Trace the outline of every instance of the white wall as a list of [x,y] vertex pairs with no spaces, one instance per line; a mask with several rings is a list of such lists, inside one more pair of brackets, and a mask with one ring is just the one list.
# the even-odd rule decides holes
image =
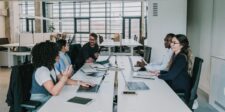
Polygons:
[[[5,36],[5,17],[4,16],[0,16],[0,38],[4,38]],[[0,1],[0,9],[4,9],[5,8],[4,5],[4,1]]]
[[225,95],[224,91],[225,87],[225,68],[225,36],[225,12],[224,14],[225,6],[225,1],[223,0],[214,0],[213,15],[213,25],[212,36],[211,58],[211,64],[212,62],[211,69],[211,79],[210,90],[211,88],[210,95],[210,104],[211,104],[217,109],[221,112],[225,112]]
[[211,43],[212,31],[213,11],[213,0],[190,0],[188,3],[188,18],[187,36],[189,37],[191,49],[192,49],[194,56],[199,56],[197,57],[203,58],[204,62],[203,63],[202,70],[201,74],[199,87],[207,93],[209,93],[210,89],[210,63]]
[[[187,0],[149,0],[148,3],[148,40],[147,45],[152,47],[151,60],[153,62],[160,62],[165,51],[164,44],[164,39],[167,33],[173,33],[178,34],[176,33],[182,34],[186,34],[186,26],[187,6]],[[158,16],[153,16],[152,9],[153,3],[158,3]]]
[[204,59],[201,75],[200,81],[200,85],[199,85],[201,89],[208,93],[210,100],[210,104],[211,104],[217,109],[221,112],[225,112],[221,107],[225,108],[225,95],[224,91],[225,85],[224,84],[225,76],[224,78],[225,69],[224,71],[225,65],[225,12],[224,14],[225,6],[225,1],[223,0],[189,0],[188,5],[188,21],[187,34],[190,39],[192,49],[196,56],[198,56]]

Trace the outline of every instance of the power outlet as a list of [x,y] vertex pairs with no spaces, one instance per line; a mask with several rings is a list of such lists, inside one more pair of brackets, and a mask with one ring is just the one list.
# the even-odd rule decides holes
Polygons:
[[225,87],[224,89],[224,96],[225,94]]

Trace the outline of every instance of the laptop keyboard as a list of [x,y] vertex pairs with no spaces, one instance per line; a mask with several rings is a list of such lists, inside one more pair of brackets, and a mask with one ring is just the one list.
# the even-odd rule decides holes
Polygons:
[[127,82],[128,86],[128,89],[131,90],[147,90],[150,88],[143,82]]

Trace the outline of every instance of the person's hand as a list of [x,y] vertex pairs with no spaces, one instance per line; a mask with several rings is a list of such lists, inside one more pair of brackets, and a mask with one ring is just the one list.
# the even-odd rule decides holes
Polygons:
[[150,71],[151,75],[155,76],[159,76],[160,75],[160,71],[156,70],[157,71]]
[[93,63],[94,61],[94,59],[90,57],[86,60],[86,63]]
[[62,75],[67,77],[71,77],[73,70],[72,65],[69,65],[62,74]]
[[81,86],[86,87],[90,88],[88,87],[92,87],[96,84],[93,84],[81,81],[78,81],[78,84]]
[[141,67],[142,68],[146,66],[146,62],[145,64],[144,60],[140,60],[142,61],[137,61],[136,65],[134,66],[139,67]]
[[98,58],[99,54],[100,53],[95,53],[94,55],[96,59]]

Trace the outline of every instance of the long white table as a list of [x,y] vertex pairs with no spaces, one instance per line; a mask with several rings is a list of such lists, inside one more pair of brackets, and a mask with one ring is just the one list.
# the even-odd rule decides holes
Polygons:
[[[77,92],[78,86],[65,86],[61,92],[58,96],[54,96],[49,99],[40,109],[38,112],[112,112],[113,110],[113,106],[114,86],[114,79],[115,75],[113,74],[116,72],[112,71],[108,71],[108,72],[98,92],[99,93],[91,93]],[[101,79],[101,77],[96,77],[86,76],[83,72],[79,71],[77,73],[73,75],[72,79],[77,79],[94,83],[99,83]],[[74,97],[75,96],[83,97],[86,98],[90,98],[94,100],[88,104],[85,105],[67,102],[67,100]]]
[[[123,71],[127,80],[130,81],[143,81],[149,86],[150,90],[136,91],[138,95],[124,95],[122,92],[127,89],[124,81],[121,74],[121,71],[118,71],[118,88],[114,89],[115,71],[108,71],[108,76],[107,74],[104,81],[102,84],[98,93],[80,93],[76,92],[79,86],[65,86],[59,95],[51,97],[40,109],[38,112],[113,112],[113,99],[114,93],[118,95],[117,108],[117,112],[192,112],[167,84],[163,80],[156,78],[153,80],[136,78],[132,78],[131,74],[132,74],[129,58],[128,56],[116,56],[118,65],[119,68],[123,68]],[[95,99],[90,104],[84,105],[73,103],[66,102],[67,100],[75,96]],[[97,83],[101,80],[98,78],[86,76],[83,72],[79,71],[71,78]],[[111,64],[115,67],[115,58],[113,55],[110,59]],[[141,59],[140,57],[130,56],[134,62]],[[102,57],[105,59],[108,57]]]
[[[127,81],[142,81],[146,83],[150,89],[151,90],[144,90],[136,91],[138,95],[128,95],[121,93],[125,90],[127,90],[124,80],[121,74],[121,72],[118,73],[118,111],[116,112],[191,112],[191,111],[184,103],[175,93],[163,80],[159,79],[156,76],[155,80],[146,79],[134,78],[130,75],[134,72],[131,71],[131,66],[130,66],[128,57],[122,56],[118,56],[117,58],[119,67],[124,68],[123,72]],[[142,59],[139,57],[132,57],[133,64],[137,62],[135,61]]]
[[109,39],[104,41],[99,45],[101,46],[108,47],[108,50],[109,54],[112,53],[111,50],[112,47],[119,46],[125,46],[130,47],[131,51],[130,53],[120,53],[121,56],[121,54],[124,55],[131,55],[132,57],[133,53],[133,48],[139,46],[140,46],[142,45],[138,42],[132,39],[123,39],[119,42],[114,42],[113,40],[109,40]]
[[31,48],[35,45],[33,44],[19,45],[19,43],[12,43],[10,44],[6,44],[0,45],[2,47],[4,47],[8,49],[7,51],[8,57],[8,67],[14,66],[13,65],[13,56],[23,56],[30,55],[30,52],[13,52],[9,49],[15,47],[27,47]]

